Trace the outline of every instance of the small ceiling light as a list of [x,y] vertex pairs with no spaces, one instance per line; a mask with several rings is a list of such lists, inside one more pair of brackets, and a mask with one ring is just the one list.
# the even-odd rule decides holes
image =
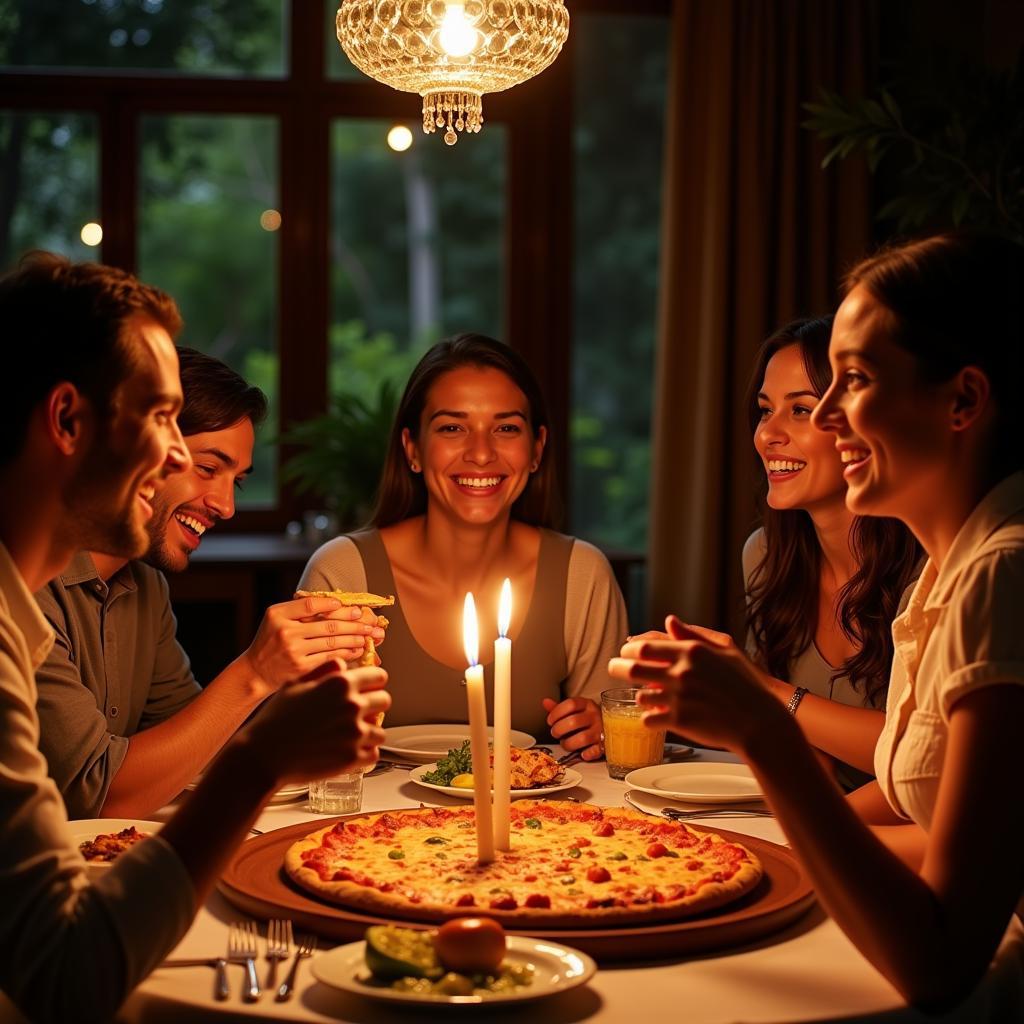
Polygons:
[[265,230],[269,232],[277,231],[281,227],[282,217],[278,210],[270,209],[266,209],[260,216],[260,226]]
[[82,242],[86,245],[92,247],[98,246],[101,242],[103,237],[103,231],[101,225],[95,222],[88,222],[81,228],[80,235]]
[[336,22],[338,40],[352,64],[366,75],[400,91],[418,93],[423,99],[423,128],[428,134],[443,128],[445,143],[456,143],[459,132],[477,133],[483,124],[482,95],[509,89],[540,73],[556,59],[569,33],[569,16],[563,0],[341,0]]
[[413,142],[413,135],[410,129],[404,125],[395,125],[389,131],[387,135],[387,142],[390,148],[396,152],[404,152],[410,148]]

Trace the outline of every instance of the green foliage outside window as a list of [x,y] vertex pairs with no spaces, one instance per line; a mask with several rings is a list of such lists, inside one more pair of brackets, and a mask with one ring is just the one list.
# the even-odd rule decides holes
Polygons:
[[584,16],[574,19],[576,65],[575,200],[573,387],[571,430],[571,503],[573,532],[613,548],[643,551],[647,536],[651,414],[659,261],[662,157],[668,54],[666,20],[660,17]]
[[187,74],[281,75],[284,70],[284,14],[287,8],[283,0],[159,0],[0,0],[0,65],[97,69],[165,69]]

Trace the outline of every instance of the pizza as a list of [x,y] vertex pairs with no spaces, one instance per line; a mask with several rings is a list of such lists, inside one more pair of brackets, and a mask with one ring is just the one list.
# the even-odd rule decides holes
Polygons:
[[79,846],[79,850],[86,861],[93,862],[108,862],[113,860],[132,845],[148,837],[148,833],[138,831],[135,826],[130,826],[119,832],[98,835],[92,840],[82,842]]
[[[327,597],[339,601],[343,606],[354,607],[365,607],[373,609],[394,605],[396,599],[392,594],[387,597],[365,592],[349,592],[336,590],[328,591],[313,591],[297,590],[294,597]],[[364,652],[356,664],[360,666],[376,666],[382,664],[376,652],[376,646],[372,637],[366,636]],[[384,616],[378,614],[375,625],[385,630],[390,621]]]
[[432,922],[481,911],[507,925],[538,927],[597,926],[677,919],[696,915],[738,899],[756,887],[763,873],[759,860],[748,849],[719,835],[626,809],[563,801],[516,800],[511,805],[512,848],[488,865],[478,865],[473,808],[425,807],[360,815],[330,824],[292,845],[285,853],[285,872],[298,886],[324,900],[376,914]]

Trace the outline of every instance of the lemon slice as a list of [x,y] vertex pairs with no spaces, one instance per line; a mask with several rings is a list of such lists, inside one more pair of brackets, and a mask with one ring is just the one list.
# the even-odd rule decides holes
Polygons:
[[472,773],[463,773],[455,776],[451,781],[450,785],[457,788],[473,788],[474,784],[474,779]]
[[406,977],[438,979],[445,973],[437,958],[431,934],[427,932],[387,925],[377,925],[368,928],[365,935],[365,963],[374,976],[382,980],[395,980]]

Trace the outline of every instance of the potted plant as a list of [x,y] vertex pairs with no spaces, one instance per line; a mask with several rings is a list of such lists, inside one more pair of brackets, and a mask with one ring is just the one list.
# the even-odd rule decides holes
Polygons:
[[990,229],[1024,241],[1024,55],[1012,70],[1002,71],[965,65],[934,67],[923,83],[910,79],[867,98],[846,98],[823,90],[817,103],[804,104],[811,116],[803,125],[833,144],[822,165],[862,150],[873,174],[884,160],[893,176],[891,196],[878,212],[878,219],[894,221],[896,230],[903,234],[962,225]]

